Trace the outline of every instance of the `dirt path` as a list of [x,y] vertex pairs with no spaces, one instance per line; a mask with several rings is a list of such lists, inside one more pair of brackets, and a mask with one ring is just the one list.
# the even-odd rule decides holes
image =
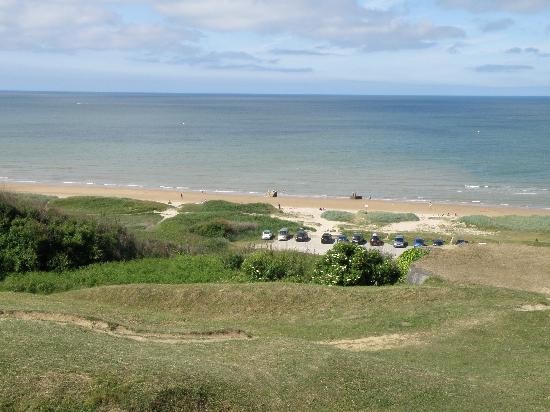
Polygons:
[[57,313],[34,311],[0,310],[0,320],[5,319],[13,319],[29,321],[40,321],[51,322],[64,325],[72,325],[87,329],[97,333],[101,333],[116,337],[125,338],[140,342],[150,342],[171,344],[186,343],[200,343],[233,340],[242,340],[251,339],[250,335],[240,330],[226,330],[210,332],[193,332],[185,334],[169,334],[137,332],[120,325],[114,324],[100,320],[86,318],[74,315]]

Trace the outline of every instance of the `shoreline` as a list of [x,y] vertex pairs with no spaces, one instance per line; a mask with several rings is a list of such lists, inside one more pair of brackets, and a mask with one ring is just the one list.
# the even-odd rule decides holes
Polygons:
[[328,197],[298,196],[281,194],[275,198],[260,194],[244,194],[224,192],[216,192],[180,190],[173,188],[157,189],[138,187],[103,186],[70,184],[62,185],[55,185],[36,183],[22,183],[0,182],[0,191],[37,194],[61,197],[82,196],[124,197],[140,200],[145,200],[176,204],[187,203],[199,203],[210,200],[224,200],[237,203],[253,203],[258,202],[271,204],[276,207],[289,208],[301,208],[352,211],[366,210],[370,211],[405,212],[417,213],[436,216],[451,216],[480,215],[493,216],[516,215],[524,216],[539,215],[550,216],[550,210],[538,208],[522,208],[510,206],[442,203],[431,203],[427,200],[401,201],[370,199],[353,199],[338,197]]

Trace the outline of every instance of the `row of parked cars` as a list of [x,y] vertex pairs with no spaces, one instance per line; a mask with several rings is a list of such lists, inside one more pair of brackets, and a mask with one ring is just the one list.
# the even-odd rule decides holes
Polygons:
[[[327,232],[322,234],[321,239],[321,244],[328,244],[344,242],[350,242],[350,241],[346,235],[342,234],[334,236],[330,233]],[[395,236],[392,244],[394,248],[405,248],[410,245],[403,235],[399,234]],[[306,242],[310,240],[308,233],[302,228],[297,231],[294,239],[298,242]],[[277,239],[280,241],[287,241],[293,237],[287,228],[283,228],[278,231]],[[363,234],[359,232],[356,232],[352,234],[351,242],[362,245],[366,244],[367,242]],[[368,242],[372,246],[383,246],[384,242],[377,233],[373,233],[369,241]],[[429,245],[421,238],[414,238],[413,247],[424,247]],[[264,230],[262,233],[262,240],[272,240],[274,236],[271,230]],[[443,246],[446,242],[441,239],[434,239],[431,243],[432,246]],[[453,243],[458,245],[468,243],[468,241],[462,239],[458,239]]]

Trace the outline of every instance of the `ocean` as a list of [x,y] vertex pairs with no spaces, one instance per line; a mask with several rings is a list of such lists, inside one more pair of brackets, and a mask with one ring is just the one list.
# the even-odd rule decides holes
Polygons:
[[262,194],[273,188],[286,195],[327,196],[349,196],[352,192],[378,199],[387,199],[550,208],[550,98],[324,96],[137,94],[1,92],[0,97],[0,182],[30,182],[72,185],[76,184],[217,191]]

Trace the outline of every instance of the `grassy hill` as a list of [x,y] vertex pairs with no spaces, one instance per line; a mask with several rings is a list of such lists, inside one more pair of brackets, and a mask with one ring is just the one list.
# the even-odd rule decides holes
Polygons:
[[550,328],[547,311],[520,311],[524,308],[545,308],[547,300],[540,295],[486,287],[462,286],[438,282],[423,287],[343,288],[274,283],[270,284],[143,285],[101,287],[45,296],[0,292],[0,374],[0,409],[8,410],[376,410],[547,410],[550,402],[545,391],[550,365],[540,361],[548,355]]

